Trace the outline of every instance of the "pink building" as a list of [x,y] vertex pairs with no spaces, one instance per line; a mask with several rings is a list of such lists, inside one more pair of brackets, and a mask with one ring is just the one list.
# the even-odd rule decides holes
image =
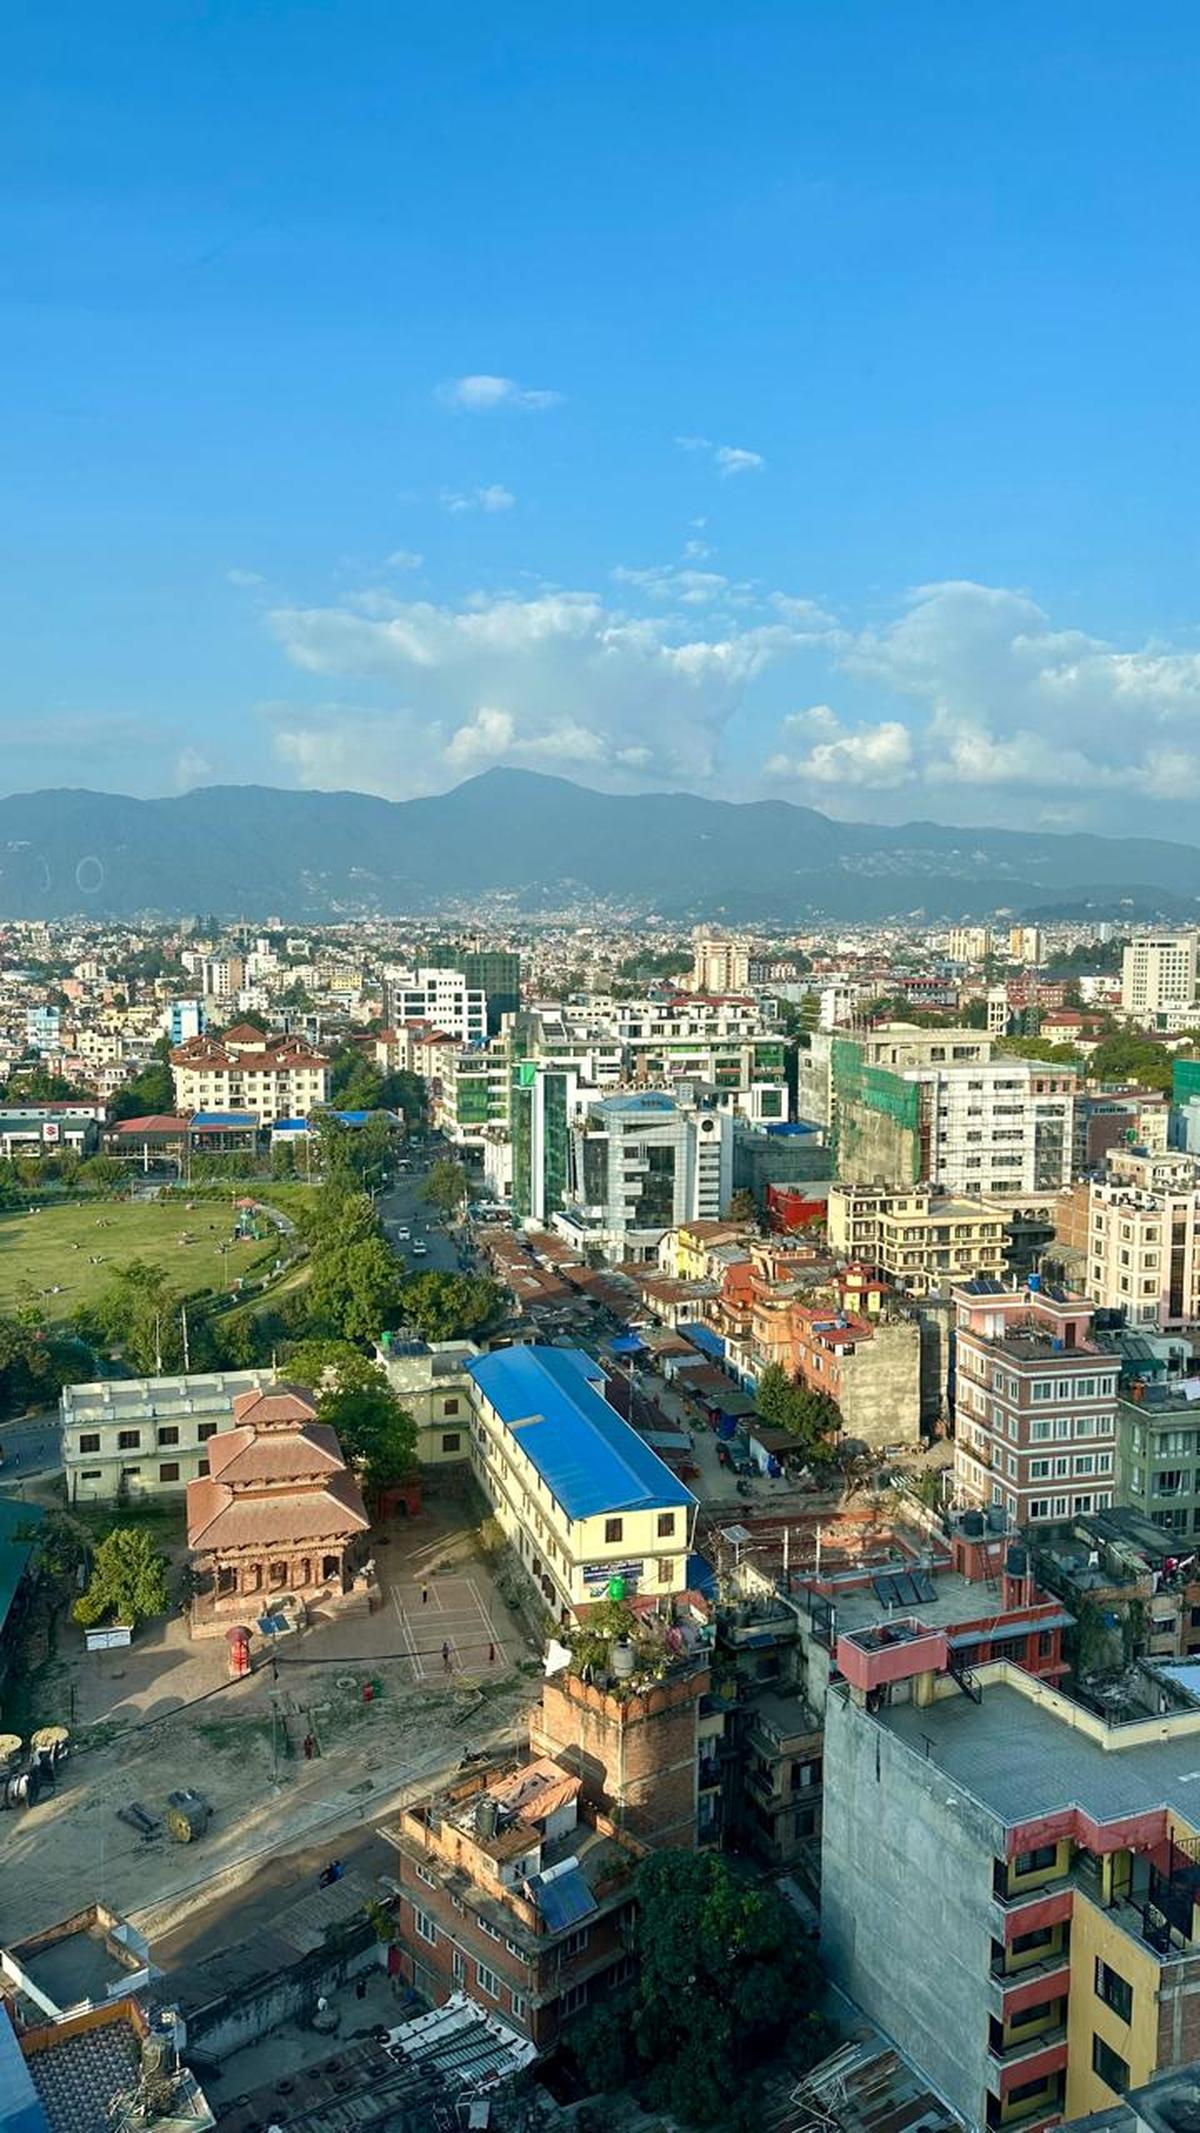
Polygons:
[[1094,1306],[1086,1299],[1057,1289],[1042,1289],[1035,1275],[1024,1290],[1008,1290],[985,1278],[954,1289],[955,1323],[954,1405],[956,1418],[955,1485],[958,1506],[1004,1511],[1010,1523],[1023,1528],[1105,1509],[1113,1502],[1117,1422],[1117,1360],[1099,1349],[1093,1339]]

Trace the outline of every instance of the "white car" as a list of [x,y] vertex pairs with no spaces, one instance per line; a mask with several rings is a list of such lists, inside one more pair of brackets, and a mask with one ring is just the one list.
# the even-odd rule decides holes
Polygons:
[[414,1258],[426,1256],[428,1252],[428,1247],[425,1243],[418,1240],[411,1245],[411,1251]]
[[411,1232],[409,1228],[405,1226],[397,1226],[393,1233],[397,1242],[407,1242],[411,1236]]

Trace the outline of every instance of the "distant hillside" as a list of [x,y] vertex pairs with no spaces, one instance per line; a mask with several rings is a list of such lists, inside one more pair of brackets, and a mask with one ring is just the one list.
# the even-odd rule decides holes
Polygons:
[[177,798],[145,801],[69,788],[0,799],[0,917],[180,915],[194,912],[315,919],[432,910],[447,901],[509,891],[528,909],[557,906],[573,898],[607,898],[670,918],[780,923],[821,915],[850,922],[920,911],[932,919],[1057,907],[1139,917],[1196,915],[1200,888],[1200,848],[1149,839],[952,828],[924,822],[892,827],[842,823],[786,801],[727,803],[676,792],[616,797],[532,772],[494,769],[436,797],[393,803],[363,795],[247,787],[205,788]]

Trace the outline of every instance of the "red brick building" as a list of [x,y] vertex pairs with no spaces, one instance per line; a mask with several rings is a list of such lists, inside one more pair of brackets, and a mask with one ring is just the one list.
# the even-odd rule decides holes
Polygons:
[[592,1808],[611,1815],[632,1837],[647,1845],[691,1849],[697,1844],[698,1800],[698,1720],[701,1700],[711,1686],[708,1666],[696,1664],[624,1695],[584,1682],[574,1671],[558,1673],[545,1681],[540,1709],[531,1716],[531,1746],[581,1776],[584,1798]]
[[581,1800],[582,1780],[545,1756],[521,1767],[465,1777],[442,1793],[418,1801],[381,1832],[397,1853],[400,1973],[426,1998],[439,2005],[459,1990],[496,2011],[544,2050],[554,2042],[564,2020],[602,1998],[631,1974],[632,1876],[644,1848]]

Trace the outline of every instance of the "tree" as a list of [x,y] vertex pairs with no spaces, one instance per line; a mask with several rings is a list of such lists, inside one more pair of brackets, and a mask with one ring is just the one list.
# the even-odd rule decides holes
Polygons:
[[781,1366],[772,1363],[766,1367],[757,1380],[755,1395],[757,1410],[764,1420],[794,1436],[808,1454],[815,1456],[828,1453],[827,1438],[842,1427],[840,1412],[829,1396],[792,1380]]
[[618,2015],[624,2014],[632,2056],[644,2079],[650,2104],[695,2124],[733,2125],[748,2081],[776,2040],[806,2033],[810,2064],[827,2046],[827,2034],[812,2013],[822,1982],[817,1956],[799,1934],[793,1913],[771,1887],[745,1885],[718,1854],[663,1850],[641,1860],[635,1877],[636,1919],[632,1942],[640,1964],[637,1980],[622,2000],[613,1999],[572,2031],[572,2042],[590,2078],[620,2076],[622,2056]]
[[120,1089],[113,1099],[111,1115],[114,1122],[132,1118],[172,1113],[175,1105],[174,1079],[169,1065],[159,1060],[147,1066]]
[[503,1314],[504,1292],[491,1279],[447,1272],[432,1271],[408,1277],[401,1286],[400,1301],[403,1314],[429,1342],[479,1337]]
[[757,1211],[753,1193],[745,1188],[736,1191],[732,1194],[726,1210],[726,1219],[736,1222],[756,1220]]
[[84,1628],[93,1627],[107,1618],[134,1627],[147,1618],[165,1612],[170,1602],[166,1582],[166,1561],[144,1529],[133,1527],[115,1527],[98,1546],[87,1588],[73,1606],[74,1619]]
[[1089,1078],[1098,1082],[1135,1082],[1145,1087],[1167,1091],[1172,1087],[1173,1057],[1165,1047],[1132,1031],[1122,1031],[1105,1038],[1091,1055],[1087,1069]]
[[391,1388],[384,1368],[343,1341],[310,1341],[302,1344],[286,1361],[288,1378],[316,1392],[319,1418],[336,1431],[344,1456],[361,1469],[368,1487],[378,1492],[409,1476],[416,1462],[417,1426]]
[[1081,1055],[1072,1044],[1034,1035],[1001,1038],[997,1044],[997,1055],[1031,1058],[1052,1064],[1079,1065]]
[[469,1180],[464,1166],[451,1158],[439,1158],[431,1166],[423,1191],[423,1199],[445,1219],[453,1218],[465,1202],[469,1192]]
[[334,1243],[321,1250],[314,1263],[309,1289],[313,1307],[330,1321],[338,1334],[350,1341],[374,1339],[395,1316],[400,1296],[401,1272],[393,1252],[381,1236],[373,1235],[349,1244]]

